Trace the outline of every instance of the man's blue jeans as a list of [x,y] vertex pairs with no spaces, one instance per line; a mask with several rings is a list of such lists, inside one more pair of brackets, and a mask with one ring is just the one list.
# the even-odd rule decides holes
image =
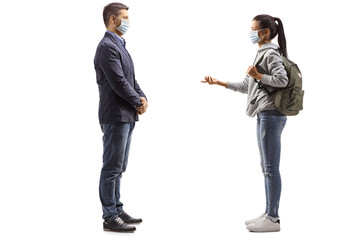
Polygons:
[[266,208],[265,212],[271,217],[278,217],[278,213],[280,197],[281,193],[281,178],[279,170],[281,146],[281,137],[282,131],[286,123],[287,118],[276,110],[269,110],[258,113],[257,118],[257,137],[260,154],[262,171],[264,175],[265,182],[266,204]]
[[104,134],[103,137],[103,164],[101,172],[99,188],[100,198],[102,204],[103,214],[103,219],[107,220],[111,220],[115,218],[120,214],[123,213],[123,205],[120,200],[120,184],[122,173],[126,170],[132,134],[132,132],[135,126],[135,122],[130,123],[106,124],[101,124],[101,128]]

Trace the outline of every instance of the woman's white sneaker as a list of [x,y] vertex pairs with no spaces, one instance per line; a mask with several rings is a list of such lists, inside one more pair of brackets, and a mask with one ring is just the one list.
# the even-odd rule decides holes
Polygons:
[[247,225],[258,222],[260,220],[265,216],[265,213],[262,214],[258,217],[257,218],[245,221],[245,225]]
[[261,219],[254,223],[249,223],[251,224],[247,225],[247,229],[252,232],[275,232],[280,231],[280,221],[278,218],[274,218],[270,217],[266,214]]

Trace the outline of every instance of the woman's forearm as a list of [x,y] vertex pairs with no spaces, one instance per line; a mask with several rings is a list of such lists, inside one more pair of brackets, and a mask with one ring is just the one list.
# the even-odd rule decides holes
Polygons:
[[228,82],[219,81],[218,80],[217,85],[222,86],[226,88],[228,88]]

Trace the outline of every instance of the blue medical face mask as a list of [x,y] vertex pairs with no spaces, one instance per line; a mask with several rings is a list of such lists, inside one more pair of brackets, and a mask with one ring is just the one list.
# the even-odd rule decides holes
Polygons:
[[258,35],[258,32],[263,31],[261,30],[265,30],[263,29],[259,30],[254,30],[250,32],[250,39],[253,44],[255,44],[261,41],[261,40]]
[[130,22],[128,20],[124,19],[119,19],[121,20],[121,24],[118,28],[117,26],[117,30],[121,32],[123,34],[125,34],[128,30],[130,26]]

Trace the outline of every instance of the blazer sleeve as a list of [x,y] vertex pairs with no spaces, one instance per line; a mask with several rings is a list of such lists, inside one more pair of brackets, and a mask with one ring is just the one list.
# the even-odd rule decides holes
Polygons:
[[144,93],[141,89],[139,85],[135,79],[135,91],[142,97],[143,97],[147,99],[146,95]]
[[119,58],[117,55],[117,51],[112,47],[108,45],[103,45],[99,50],[99,65],[114,92],[120,97],[126,101],[136,109],[142,105],[139,94],[129,83],[125,77],[123,71],[121,63]]

